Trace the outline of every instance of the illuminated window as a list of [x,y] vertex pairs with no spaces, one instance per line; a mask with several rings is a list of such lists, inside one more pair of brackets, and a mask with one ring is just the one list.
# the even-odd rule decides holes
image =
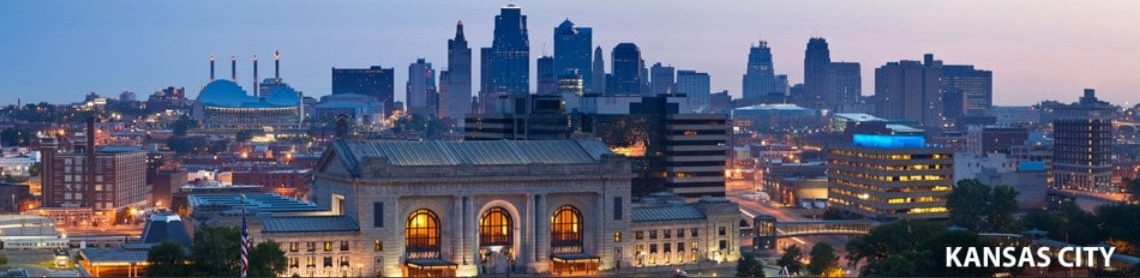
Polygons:
[[503,246],[512,244],[513,235],[512,220],[507,211],[500,207],[493,207],[485,212],[481,218],[480,223],[480,246]]
[[414,211],[409,217],[405,229],[405,245],[408,258],[418,259],[429,258],[438,258],[440,251],[440,233],[439,220],[435,213],[429,210],[423,209]]
[[380,240],[375,240],[373,246],[374,252],[378,252],[383,251],[383,242]]
[[614,242],[621,242],[622,240],[622,233],[620,232],[615,232],[613,236],[614,240]]
[[333,250],[333,245],[332,241],[325,241],[324,244],[323,250],[327,252],[329,252]]
[[558,208],[551,218],[551,245],[556,253],[578,253],[582,252],[583,239],[582,234],[582,217],[580,212],[577,208],[567,205]]

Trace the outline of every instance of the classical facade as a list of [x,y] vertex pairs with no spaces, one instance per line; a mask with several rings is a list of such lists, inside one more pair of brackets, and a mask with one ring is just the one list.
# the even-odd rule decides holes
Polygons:
[[[591,275],[653,271],[671,273],[677,269],[705,269],[734,266],[740,254],[737,225],[740,219],[739,206],[722,198],[703,198],[695,203],[686,203],[682,197],[666,194],[638,203],[631,202],[631,166],[629,160],[614,154],[599,140],[471,141],[462,142],[337,140],[333,143],[316,168],[309,202],[289,202],[248,194],[245,202],[253,241],[278,241],[289,260],[285,276],[376,276],[381,277],[510,275]],[[240,225],[239,197],[230,196],[194,196],[194,219],[208,219],[195,225]],[[662,239],[652,241],[646,235],[665,228]],[[682,229],[685,235],[663,236]]]

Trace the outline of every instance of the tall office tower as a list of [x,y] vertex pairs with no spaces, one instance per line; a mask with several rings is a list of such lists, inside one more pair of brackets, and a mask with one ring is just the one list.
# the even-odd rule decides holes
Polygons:
[[829,65],[828,72],[829,77],[828,80],[830,88],[824,100],[827,108],[837,112],[847,112],[844,106],[849,106],[858,103],[861,95],[861,81],[860,64],[856,62],[834,62]]
[[580,74],[573,71],[559,75],[557,93],[561,97],[565,112],[574,113],[580,109],[581,99],[585,92],[584,77]]
[[678,70],[676,73],[676,94],[686,96],[689,100],[689,106],[694,112],[703,113],[709,111],[710,97],[711,90],[710,85],[710,77],[708,73],[689,70]]
[[415,114],[419,114],[423,116],[436,116],[438,109],[438,95],[435,78],[436,73],[431,64],[421,58],[409,65],[409,77],[407,82],[406,99],[409,115]]
[[813,108],[823,108],[824,104],[823,98],[827,95],[828,87],[828,68],[831,63],[828,44],[824,38],[811,38],[808,43],[805,53],[804,64],[804,84],[806,87],[806,96],[794,96],[800,99],[802,106]]
[[584,84],[586,88],[590,88],[593,81],[592,69],[593,69],[591,52],[592,44],[592,29],[588,27],[575,27],[573,22],[567,19],[554,29],[554,51],[553,72],[555,76],[560,76],[574,71],[581,75],[584,79]]
[[490,58],[483,58],[483,63],[490,63],[488,71],[482,71],[482,75],[490,75],[490,79],[483,79],[490,82],[487,87],[490,93],[512,95],[529,95],[529,68],[530,62],[529,49],[529,41],[527,33],[526,16],[521,14],[521,8],[513,4],[509,4],[501,9],[500,15],[496,15],[492,46],[482,54],[489,54]]
[[1073,190],[1101,192],[1121,192],[1120,188],[1114,185],[1111,180],[1112,172],[1112,163],[1111,159],[1113,143],[1112,128],[1113,106],[1106,102],[1098,100],[1093,89],[1085,89],[1084,94],[1078,102],[1068,105],[1061,105],[1055,108],[1053,125],[1054,131],[1053,162],[1054,187]]
[[555,62],[555,58],[548,56],[542,56],[537,59],[536,64],[537,94],[548,95],[557,93],[557,77],[554,66]]
[[941,89],[942,62],[933,59],[933,55],[927,54],[922,62],[906,60],[888,63],[876,69],[875,78],[875,96],[880,100],[877,104],[879,116],[890,119],[915,121],[928,128],[940,128],[943,123]]
[[951,149],[926,145],[923,130],[904,126],[868,122],[851,127],[852,143],[835,146],[827,151],[827,173],[829,184],[829,200],[832,207],[870,218],[901,219],[947,218],[946,197],[952,189],[954,160]]
[[644,81],[643,73],[644,65],[639,48],[634,43],[619,43],[611,52],[612,73],[609,77],[606,83],[607,91],[606,95],[619,95],[634,96],[641,95],[641,91]]
[[587,85],[586,93],[602,95],[606,93],[606,77],[604,56],[601,47],[595,47],[593,58],[592,70],[590,74],[592,79],[591,84]]
[[743,76],[742,81],[742,98],[748,102],[757,102],[764,98],[770,93],[777,90],[771,51],[766,41],[760,41],[755,45],[751,46],[749,51],[746,72]]
[[785,74],[775,75],[775,93],[787,97],[790,93],[791,86],[788,80],[788,76]]
[[[454,38],[448,41],[448,65],[446,82],[442,73],[440,77],[441,92],[439,117],[444,118],[450,118],[461,124],[465,115],[470,113],[472,92],[471,50],[465,38],[463,30],[463,22],[459,21],[456,26],[456,33]],[[442,88],[446,85],[446,94]]]
[[675,68],[672,66],[664,66],[660,63],[655,63],[650,70],[650,96],[660,96],[675,94]]
[[373,66],[368,68],[332,68],[332,94],[357,94],[371,96],[383,103],[385,114],[390,115],[394,108],[394,68],[384,68],[380,66]]
[[956,118],[964,116],[984,116],[992,105],[993,90],[992,85],[992,72],[987,70],[975,69],[973,65],[942,65],[942,84],[944,108],[946,117],[951,118]]
[[484,47],[480,49],[480,67],[481,71],[480,76],[480,87],[477,98],[477,103],[475,107],[476,113],[485,113],[489,101],[496,98],[500,95],[494,89],[492,78],[493,52],[490,47]]

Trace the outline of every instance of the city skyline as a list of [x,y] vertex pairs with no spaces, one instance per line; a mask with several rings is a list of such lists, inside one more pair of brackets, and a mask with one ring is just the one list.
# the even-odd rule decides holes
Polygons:
[[[1007,2],[999,3],[965,2],[921,4],[893,3],[872,9],[849,9],[869,2],[835,4],[738,2],[730,5],[706,5],[696,2],[609,2],[591,1],[569,3],[517,2],[528,19],[531,68],[538,56],[553,54],[553,28],[566,19],[594,30],[594,46],[600,46],[608,57],[617,43],[630,42],[637,44],[647,65],[659,62],[684,70],[708,71],[714,91],[725,89],[740,98],[740,77],[745,71],[749,46],[757,40],[766,40],[772,48],[775,72],[799,84],[803,79],[803,52],[809,37],[826,37],[833,61],[861,62],[863,95],[874,94],[873,70],[889,61],[916,60],[924,53],[931,53],[950,64],[969,64],[994,72],[994,105],[1028,105],[1044,100],[1069,100],[1080,88],[1097,88],[1104,99],[1117,104],[1136,103],[1132,98],[1140,83],[1126,75],[1140,70],[1140,55],[1127,47],[1140,44],[1140,36],[1129,36],[1136,22],[1127,13],[1140,5],[1129,1],[1095,7],[1067,5],[1063,2]],[[0,30],[0,36],[17,43],[0,44],[0,53],[9,53],[0,69],[0,103],[31,102],[74,102],[90,91],[111,97],[126,89],[142,96],[167,86],[187,87],[191,98],[208,82],[208,56],[238,55],[238,84],[251,82],[250,56],[271,57],[276,49],[282,52],[282,79],[307,96],[322,96],[331,93],[330,68],[395,67],[397,77],[408,76],[403,67],[421,57],[440,66],[446,64],[447,40],[454,35],[454,22],[463,19],[470,48],[491,47],[493,19],[505,2],[450,3],[442,10],[442,2],[390,3],[294,3],[290,5],[264,5],[269,2],[166,4],[139,2],[100,4],[49,2],[6,3],[12,7],[0,10],[0,24],[20,27]],[[394,11],[432,9],[428,14],[407,14]],[[404,88],[396,86],[396,100],[404,101]],[[263,16],[242,14],[252,8]],[[481,73],[473,64],[472,80]],[[822,20],[804,20],[814,13]],[[531,92],[538,84],[531,75]],[[26,12],[52,9],[54,13]],[[651,24],[626,24],[657,20]]]

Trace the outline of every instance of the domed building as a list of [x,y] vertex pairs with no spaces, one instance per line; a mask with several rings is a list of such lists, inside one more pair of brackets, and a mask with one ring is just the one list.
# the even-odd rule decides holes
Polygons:
[[260,129],[266,127],[277,129],[295,128],[300,124],[302,115],[301,93],[283,83],[276,87],[261,98],[251,95],[233,80],[214,79],[201,89],[194,107],[194,118],[202,122],[206,128],[239,129]]

